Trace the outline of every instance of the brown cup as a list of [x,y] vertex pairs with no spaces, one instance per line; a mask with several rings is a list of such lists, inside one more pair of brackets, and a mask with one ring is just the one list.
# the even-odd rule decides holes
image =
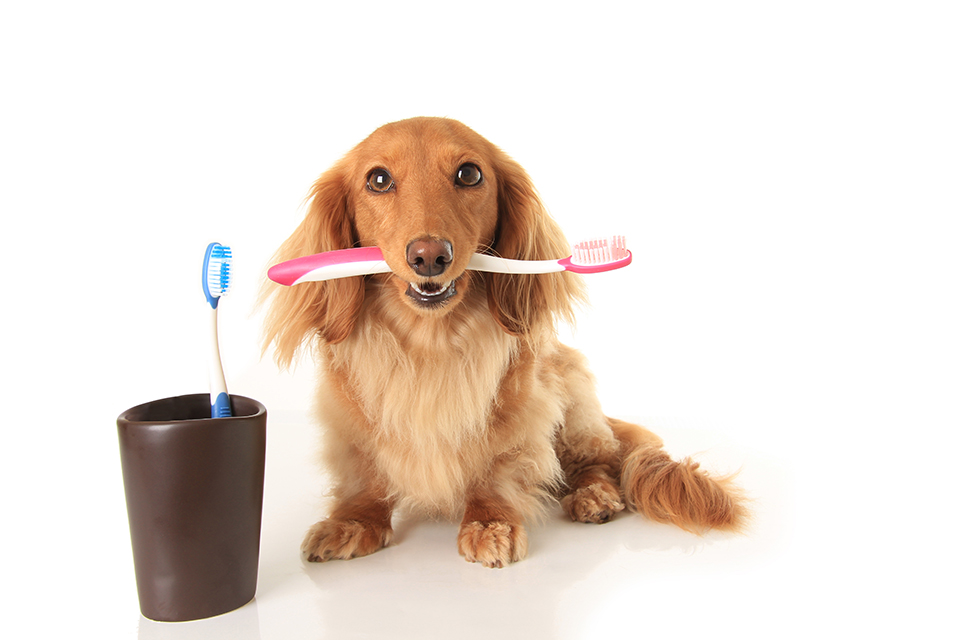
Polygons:
[[196,394],[157,400],[126,410],[117,419],[121,461],[141,614],[155,621],[186,621],[216,616],[236,609],[253,600],[256,590],[259,556],[266,436],[266,409],[260,402],[241,396],[231,396],[233,418],[211,418],[209,394]]

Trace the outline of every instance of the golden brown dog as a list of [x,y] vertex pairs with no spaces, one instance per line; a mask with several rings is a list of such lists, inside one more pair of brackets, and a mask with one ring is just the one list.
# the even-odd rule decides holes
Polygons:
[[738,491],[727,478],[710,478],[693,463],[673,461],[661,448],[661,439],[644,428],[603,416],[584,357],[556,340],[555,321],[572,319],[572,307],[584,297],[581,280],[573,274],[507,275],[465,270],[472,253],[484,252],[514,259],[549,259],[569,256],[569,246],[555,222],[547,215],[525,171],[499,149],[459,122],[435,118],[419,118],[386,125],[364,140],[315,183],[307,217],[278,251],[277,260],[358,246],[379,246],[393,273],[281,287],[268,285],[263,298],[272,300],[266,324],[265,349],[274,344],[278,363],[288,366],[304,346],[322,363],[323,378],[316,401],[325,430],[325,458],[336,480],[332,512],[308,531],[302,549],[311,562],[363,556],[390,544],[394,509],[461,518],[458,550],[469,561],[497,568],[525,557],[527,543],[524,523],[555,498],[574,521],[604,523],[626,506],[653,519],[696,531],[738,528],[746,515]]

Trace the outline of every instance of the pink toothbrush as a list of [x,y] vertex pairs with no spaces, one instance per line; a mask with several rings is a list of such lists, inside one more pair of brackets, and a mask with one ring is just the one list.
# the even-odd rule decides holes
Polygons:
[[[473,270],[501,273],[524,274],[536,274],[566,271],[585,274],[602,272],[625,267],[632,262],[632,254],[626,247],[624,236],[616,236],[609,238],[584,241],[574,245],[572,256],[556,260],[513,260],[475,252],[466,268]],[[381,250],[376,247],[362,247],[326,252],[297,258],[274,265],[268,271],[268,277],[276,283],[289,286],[307,282],[387,272],[392,271],[384,260]]]

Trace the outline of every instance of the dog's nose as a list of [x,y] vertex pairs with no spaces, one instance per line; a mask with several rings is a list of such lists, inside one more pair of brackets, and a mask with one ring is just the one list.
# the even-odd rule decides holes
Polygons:
[[407,261],[411,268],[419,275],[428,277],[442,274],[453,259],[453,249],[450,241],[427,238],[421,238],[410,243],[407,247]]

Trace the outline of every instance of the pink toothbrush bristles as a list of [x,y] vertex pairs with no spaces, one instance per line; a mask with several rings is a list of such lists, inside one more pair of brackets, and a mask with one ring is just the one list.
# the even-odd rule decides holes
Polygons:
[[624,236],[613,236],[608,238],[585,240],[574,245],[570,262],[580,265],[593,265],[612,262],[625,258],[628,254]]

